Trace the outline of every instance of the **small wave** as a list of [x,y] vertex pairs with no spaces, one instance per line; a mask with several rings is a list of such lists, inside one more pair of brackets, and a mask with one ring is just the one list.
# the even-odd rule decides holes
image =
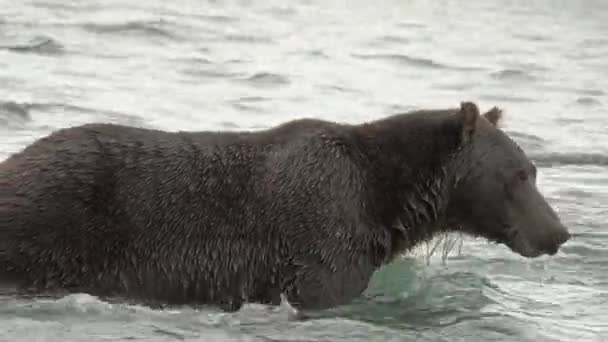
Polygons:
[[319,58],[328,59],[329,57],[327,53],[320,49],[315,49],[311,50],[308,50],[302,51],[302,53],[311,57]]
[[576,124],[580,124],[585,122],[585,118],[558,118],[554,119],[555,123],[562,125]]
[[31,117],[30,113],[31,105],[27,103],[20,103],[9,101],[5,102],[0,102],[0,127],[14,128],[12,129],[23,127],[27,122],[31,121]]
[[502,129],[525,150],[537,151],[541,150],[546,146],[547,142],[542,138],[538,136],[532,134],[515,131],[510,130],[506,128]]
[[242,43],[253,43],[251,44],[261,43],[268,44],[273,42],[273,40],[269,38],[265,37],[255,36],[251,35],[235,34],[228,34],[223,37],[225,41],[230,41]]
[[608,46],[608,38],[589,38],[582,40],[579,44],[583,46],[584,47],[601,47]]
[[418,57],[414,57],[402,54],[352,54],[353,57],[366,60],[383,60],[404,65],[438,70],[443,69],[448,70],[471,71],[481,70],[479,67],[466,67],[449,65],[437,62],[430,58]]
[[277,74],[265,72],[259,72],[245,79],[246,82],[251,83],[257,86],[261,85],[262,86],[274,86],[285,85],[290,83],[289,79],[285,76]]
[[134,21],[136,22],[131,22],[112,24],[90,23],[82,25],[85,29],[91,32],[102,34],[127,34],[145,37],[155,37],[165,39],[177,39],[178,37],[168,30],[157,26],[164,23],[162,21],[154,22]]
[[381,40],[385,42],[402,44],[406,44],[410,43],[410,40],[407,38],[399,36],[391,35],[383,35],[385,36],[379,37],[379,40]]
[[504,69],[497,72],[492,73],[491,76],[496,79],[503,80],[529,81],[535,80],[537,78],[532,75],[522,70],[516,69]]
[[268,98],[257,96],[243,96],[236,99],[229,101],[230,105],[237,109],[252,112],[259,112],[262,110],[259,106],[268,100]]
[[268,100],[268,98],[257,96],[246,96],[238,98],[238,101],[245,102],[250,102],[248,103],[257,102],[263,102]]
[[67,113],[85,113],[99,119],[105,119],[137,125],[141,124],[141,119],[137,116],[113,111],[96,109],[75,105],[60,103],[19,103],[8,101],[6,102],[0,102],[0,124],[4,123],[10,126],[16,123],[22,124],[31,120],[32,112],[49,113],[59,113],[63,115]]
[[384,108],[386,108],[386,112],[391,113],[405,113],[413,111],[420,109],[418,106],[402,104],[403,103],[392,103],[394,104],[389,104]]
[[608,166],[608,156],[600,153],[539,153],[535,154],[531,153],[528,155],[540,166],[555,166],[580,165],[603,166]]
[[329,84],[331,85],[322,85],[318,87],[324,91],[327,90],[336,92],[340,93],[361,94],[362,94],[362,92],[353,88],[347,86],[337,85],[333,85]]
[[171,59],[172,61],[180,64],[195,65],[210,65],[214,63],[211,59],[203,57],[177,57]]
[[225,15],[201,15],[203,16],[198,17],[204,21],[209,21],[215,23],[230,23],[237,22],[239,18]]
[[173,330],[169,328],[164,328],[153,324],[152,328],[153,328],[152,332],[157,334],[164,335],[170,338],[177,340],[185,340],[187,336],[180,332],[174,331]]
[[241,74],[237,73],[223,70],[217,67],[209,69],[203,69],[187,68],[182,70],[181,73],[185,75],[190,77],[194,77],[198,79],[203,78],[213,79],[217,79],[232,78],[237,77]]
[[546,91],[550,91],[562,93],[563,92],[571,93],[575,93],[579,94],[583,96],[588,96],[597,97],[606,95],[606,92],[600,89],[577,88],[573,87],[565,86],[561,84],[546,84],[548,85],[543,85],[541,90]]
[[0,46],[0,49],[4,49],[10,51],[20,53],[31,53],[45,55],[61,55],[64,51],[64,47],[60,43],[53,39],[49,37],[36,37],[28,43],[21,45],[4,46]]
[[382,35],[378,37],[375,37],[368,42],[367,45],[372,47],[379,46],[402,45],[406,45],[410,43],[410,40],[407,38],[395,35]]
[[366,60],[384,60],[413,66],[420,67],[435,69],[447,69],[449,66],[436,62],[429,58],[413,57],[402,54],[353,54],[354,57]]
[[550,41],[551,39],[550,37],[541,35],[539,34],[516,34],[512,37],[532,42],[541,42]]
[[512,137],[516,139],[520,139],[528,141],[532,141],[538,143],[544,143],[545,141],[544,139],[538,136],[532,134],[515,131],[514,131],[506,129],[504,130]]
[[0,102],[0,117],[12,120],[26,121],[31,119],[29,111],[30,107],[30,104],[24,103],[19,103],[11,101],[5,102]]
[[538,102],[538,100],[530,97],[521,96],[509,95],[505,95],[485,94],[487,95],[482,95],[481,94],[480,99],[490,101],[501,101],[510,102],[525,103]]
[[578,91],[582,94],[583,94],[591,96],[602,96],[607,94],[602,90],[598,89],[582,89]]
[[231,101],[231,106],[240,111],[255,112],[257,113],[262,112],[262,109],[255,104],[258,102],[251,102],[240,99],[235,101]]
[[231,121],[230,121],[223,121],[219,122],[219,124],[222,128],[229,129],[237,129],[241,127],[236,123]]
[[601,105],[601,102],[598,100],[592,97],[581,97],[576,100],[577,103],[582,105],[589,106]]

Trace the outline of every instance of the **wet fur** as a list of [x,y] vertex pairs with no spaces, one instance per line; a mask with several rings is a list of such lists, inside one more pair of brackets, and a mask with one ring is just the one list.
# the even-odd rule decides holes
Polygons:
[[[401,253],[447,229],[451,223],[445,220],[449,193],[463,172],[461,158],[468,144],[459,108],[401,114],[360,125],[347,125],[312,119],[297,120],[260,132],[166,132],[108,124],[92,124],[60,130],[42,138],[0,164],[0,281],[14,283],[24,292],[58,291],[83,292],[101,296],[118,296],[148,303],[187,304],[218,304],[228,310],[238,309],[244,302],[279,303],[280,293],[285,293],[294,307],[320,309],[347,303],[364,291],[374,271]],[[486,117],[495,125],[500,116],[493,112]]]

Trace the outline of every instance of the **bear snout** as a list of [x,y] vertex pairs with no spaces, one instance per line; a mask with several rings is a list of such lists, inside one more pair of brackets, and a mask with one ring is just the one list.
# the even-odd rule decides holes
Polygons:
[[529,258],[535,258],[544,255],[554,256],[567,241],[571,239],[571,235],[563,225],[560,224],[556,227],[547,227],[544,229],[539,229],[540,233],[530,236],[524,232],[516,235],[514,240],[508,242],[507,246],[520,255]]
[[555,255],[559,250],[561,246],[565,243],[571,238],[571,234],[564,228],[561,228],[558,232],[547,238],[541,246],[540,251],[546,254],[551,255]]

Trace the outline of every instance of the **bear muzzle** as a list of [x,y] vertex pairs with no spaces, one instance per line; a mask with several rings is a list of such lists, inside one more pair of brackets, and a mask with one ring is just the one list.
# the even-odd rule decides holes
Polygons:
[[515,233],[506,244],[514,251],[526,257],[537,257],[545,254],[550,255],[554,255],[560,250],[561,246],[571,239],[571,235],[556,213],[536,187],[529,185],[521,188],[514,198],[514,202],[510,209],[510,219]]

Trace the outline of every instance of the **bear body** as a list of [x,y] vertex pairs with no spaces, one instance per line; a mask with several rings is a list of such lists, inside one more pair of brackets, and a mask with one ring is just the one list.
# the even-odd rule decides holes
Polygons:
[[322,309],[348,303],[363,292],[375,270],[423,240],[459,224],[449,218],[451,192],[470,164],[465,147],[475,128],[468,122],[469,114],[466,107],[397,115],[357,126],[310,119],[292,121],[267,130],[255,132],[168,132],[110,124],[91,124],[59,130],[39,140],[0,163],[0,281],[13,284],[22,292],[84,292],[104,297],[121,297],[147,303],[176,304],[213,304],[234,311],[247,302],[278,304],[283,293],[295,308]]

